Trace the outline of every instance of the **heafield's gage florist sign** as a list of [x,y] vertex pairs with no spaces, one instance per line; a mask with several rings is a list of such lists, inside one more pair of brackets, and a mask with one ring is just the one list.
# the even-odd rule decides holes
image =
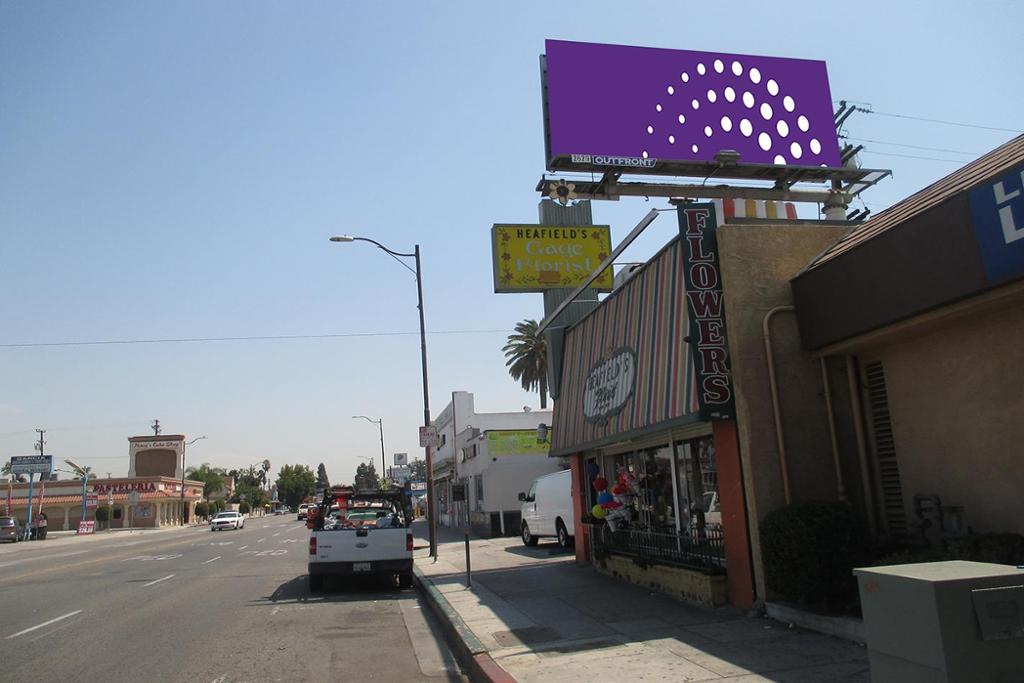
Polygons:
[[[611,251],[610,226],[568,226],[508,224],[495,224],[492,229],[492,248],[494,263],[494,289],[495,293],[518,292],[542,292],[549,289],[578,287],[595,270]],[[611,291],[613,283],[613,271],[608,267],[590,286],[599,291]]]
[[656,162],[712,162],[719,151],[732,149],[740,153],[740,163],[841,167],[826,66],[822,61],[547,40],[545,59],[545,126],[549,169],[571,169],[574,163],[654,169]]
[[583,411],[585,418],[589,421],[603,420],[618,413],[632,396],[636,385],[636,353],[632,348],[624,347],[618,350],[591,369],[587,376],[583,396]]
[[716,212],[714,203],[694,203],[680,206],[678,210],[689,323],[689,342],[696,368],[697,394],[702,419],[730,419],[734,417],[734,399],[730,373],[722,288],[715,230],[717,226]]

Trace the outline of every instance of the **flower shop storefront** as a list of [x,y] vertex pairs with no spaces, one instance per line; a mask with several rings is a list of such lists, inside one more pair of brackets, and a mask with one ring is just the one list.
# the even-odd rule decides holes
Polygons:
[[[699,391],[704,385],[701,360],[692,352],[695,333],[687,303],[686,245],[676,237],[590,314],[565,331],[559,395],[554,405],[552,456],[569,458],[573,474],[577,560],[594,564],[599,570],[697,604],[749,606],[752,597],[749,553],[735,423],[722,413],[710,414]],[[724,348],[724,321],[714,323],[715,336]]]

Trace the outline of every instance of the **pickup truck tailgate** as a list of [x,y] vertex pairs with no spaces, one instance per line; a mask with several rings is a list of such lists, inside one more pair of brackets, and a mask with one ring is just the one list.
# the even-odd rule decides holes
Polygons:
[[369,562],[412,559],[412,533],[406,528],[364,528],[360,529],[340,529],[311,532],[309,563],[326,562]]

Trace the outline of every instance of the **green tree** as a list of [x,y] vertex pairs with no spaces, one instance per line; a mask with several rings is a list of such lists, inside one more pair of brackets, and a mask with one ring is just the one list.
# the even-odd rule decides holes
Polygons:
[[251,509],[250,503],[244,501],[239,504],[239,508],[238,510],[240,514],[248,514]]
[[547,350],[545,337],[537,332],[538,324],[536,320],[525,320],[516,324],[514,333],[508,336],[508,342],[503,348],[509,373],[512,378],[520,382],[523,389],[527,391],[538,390],[540,395],[540,406],[542,410],[547,408],[548,385],[547,380]]
[[319,489],[325,490],[330,488],[330,484],[325,465],[321,462],[318,466],[316,480],[316,487]]
[[210,514],[210,510],[208,504],[205,502],[198,502],[195,507],[195,513],[197,517],[203,518],[207,518]]
[[355,489],[375,489],[380,487],[380,479],[373,462],[359,464],[356,471],[354,485]]
[[[6,477],[11,476],[11,463],[12,462],[8,461],[1,466],[0,467],[0,476]],[[22,482],[26,481],[24,475],[13,475],[13,479],[18,482]]]
[[295,464],[282,466],[277,477],[276,482],[278,489],[279,498],[285,502],[290,508],[297,507],[305,497],[312,495],[316,484],[316,480],[312,471],[308,466]]
[[410,472],[411,479],[425,481],[427,476],[426,463],[424,459],[418,458],[410,462]]
[[204,498],[208,501],[210,496],[224,488],[226,474],[222,468],[213,468],[208,463],[204,463],[197,467],[189,468],[186,473],[186,477],[191,480],[203,482],[203,492]]
[[251,507],[256,508],[262,507],[268,500],[267,494],[262,487],[260,477],[243,472],[236,483],[235,490],[232,500],[233,503],[247,502]]

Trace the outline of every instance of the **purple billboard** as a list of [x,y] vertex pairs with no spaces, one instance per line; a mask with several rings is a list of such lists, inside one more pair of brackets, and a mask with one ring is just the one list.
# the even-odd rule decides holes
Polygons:
[[820,61],[548,40],[546,44],[546,100],[548,163],[559,157],[576,162],[653,168],[655,162],[710,162],[720,150],[736,150],[742,163],[837,167],[841,165],[825,62]]

